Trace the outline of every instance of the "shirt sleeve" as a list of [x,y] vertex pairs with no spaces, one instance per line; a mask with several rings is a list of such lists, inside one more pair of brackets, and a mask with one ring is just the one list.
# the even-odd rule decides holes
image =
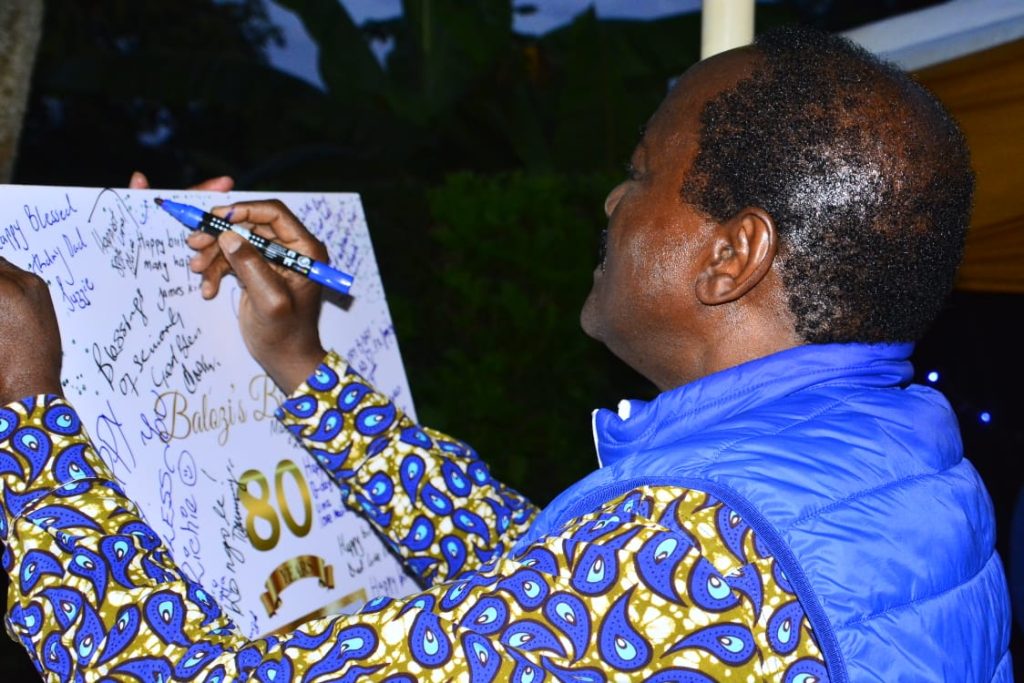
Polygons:
[[347,506],[361,511],[426,587],[475,569],[503,555],[517,537],[528,529],[538,510],[525,497],[495,479],[487,466],[467,444],[427,427],[418,426],[387,397],[379,393],[332,351],[307,381],[282,406],[276,415],[341,488]]
[[[773,578],[774,564],[739,518],[707,494],[671,488],[641,489],[614,500],[530,545],[518,557],[503,556],[403,600],[374,599],[359,614],[311,621],[289,633],[250,641],[241,636],[203,587],[188,580],[96,454],[73,408],[58,398],[40,396],[0,409],[0,517],[5,544],[3,563],[11,578],[7,629],[25,647],[46,681],[283,681],[428,680],[515,681],[571,680],[788,681],[798,674],[814,675],[825,671],[801,612],[791,608],[783,578]],[[765,624],[787,635],[780,651],[772,652]]]

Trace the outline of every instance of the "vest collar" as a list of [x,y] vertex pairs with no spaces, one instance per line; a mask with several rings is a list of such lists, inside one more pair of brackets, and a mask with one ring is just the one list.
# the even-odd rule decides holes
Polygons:
[[909,358],[914,348],[913,343],[893,344],[839,344],[799,346],[727,369],[665,392],[649,402],[632,400],[620,402],[618,413],[605,409],[594,410],[592,423],[599,466],[606,467],[634,453],[668,444],[709,427],[728,417],[810,387],[836,382],[849,386],[880,387],[906,385],[914,374]]

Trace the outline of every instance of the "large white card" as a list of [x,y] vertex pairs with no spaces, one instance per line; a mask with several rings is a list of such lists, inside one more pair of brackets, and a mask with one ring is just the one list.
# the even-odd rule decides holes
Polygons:
[[[355,610],[371,596],[407,594],[416,587],[363,519],[343,507],[338,489],[272,416],[283,397],[247,353],[237,326],[238,284],[228,277],[217,299],[204,302],[198,291],[200,279],[188,269],[187,229],[155,205],[156,196],[207,208],[240,200],[266,198],[267,193],[221,193],[0,185],[0,256],[43,277],[48,282],[62,333],[64,354],[63,379],[65,396],[76,406],[100,453],[189,576],[203,584],[248,637],[281,630],[309,617]],[[362,374],[412,416],[414,409],[358,194],[282,193],[276,195],[327,245],[332,265],[356,276],[349,301],[325,302],[320,331],[325,345],[340,352]]]

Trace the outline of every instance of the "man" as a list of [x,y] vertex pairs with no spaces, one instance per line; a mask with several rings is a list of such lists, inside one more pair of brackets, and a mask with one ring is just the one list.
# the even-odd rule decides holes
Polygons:
[[[244,285],[239,321],[250,352],[287,394],[280,417],[428,587],[403,601],[372,600],[359,615],[312,622],[284,636],[245,643],[203,589],[184,578],[93,452],[74,412],[56,395],[56,331],[38,280],[6,266],[1,271],[5,365],[43,357],[0,391],[0,474],[3,478],[5,565],[12,577],[10,629],[51,679],[158,680],[525,680],[1011,681],[1005,578],[994,550],[992,508],[980,480],[961,452],[955,417],[939,394],[911,383],[910,351],[951,287],[969,217],[973,181],[963,138],[940,105],[907,78],[839,39],[799,29],[766,34],[756,46],[719,55],[685,72],[649,122],[627,178],[606,200],[607,248],[581,316],[584,329],[664,391],[655,401],[595,412],[594,431],[601,468],[560,495],[542,512],[496,481],[470,448],[433,430],[417,427],[319,343],[317,286],[269,265],[235,234],[190,237],[204,297],[216,296],[222,277],[232,271]],[[323,249],[278,202],[235,204],[231,217],[291,247],[324,256]],[[29,344],[12,344],[11,320],[31,320]]]

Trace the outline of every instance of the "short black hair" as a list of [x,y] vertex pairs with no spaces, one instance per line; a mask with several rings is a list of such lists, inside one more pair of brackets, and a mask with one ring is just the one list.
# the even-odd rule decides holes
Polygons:
[[805,27],[787,26],[762,34],[755,43],[753,74],[710,100],[702,110],[699,151],[681,191],[683,200],[720,222],[748,207],[759,207],[773,216],[778,232],[780,269],[798,334],[809,343],[914,341],[920,338],[939,312],[953,284],[970,218],[974,183],[966,141],[955,121],[932,94],[894,65],[886,63],[846,39]]

